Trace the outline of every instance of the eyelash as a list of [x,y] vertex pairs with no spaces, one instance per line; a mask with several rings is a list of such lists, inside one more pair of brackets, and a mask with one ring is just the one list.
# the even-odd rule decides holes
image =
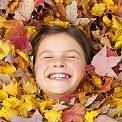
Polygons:
[[67,58],[77,58],[74,56],[70,56]]
[[[66,58],[77,58],[74,56],[69,56]],[[44,57],[44,59],[50,58],[54,58],[49,56],[48,57]]]
[[49,57],[44,57],[45,59],[48,58],[54,58],[52,57],[47,56]]

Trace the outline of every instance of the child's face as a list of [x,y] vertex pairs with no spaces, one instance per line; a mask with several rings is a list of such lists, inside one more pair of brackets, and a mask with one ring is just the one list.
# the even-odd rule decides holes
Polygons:
[[85,70],[86,60],[85,62],[85,57],[83,51],[81,47],[76,41],[75,39],[68,34],[66,33],[61,33],[57,34],[53,34],[45,37],[40,44],[38,49],[36,58],[35,67],[35,71],[36,79],[38,84],[45,93],[50,96],[58,97],[69,94],[75,91],[77,87],[85,75],[86,74]]

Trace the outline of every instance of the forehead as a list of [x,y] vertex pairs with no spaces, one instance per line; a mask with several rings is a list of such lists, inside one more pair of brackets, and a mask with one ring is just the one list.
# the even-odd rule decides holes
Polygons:
[[62,33],[47,35],[48,36],[44,37],[43,41],[42,39],[40,43],[38,46],[38,50],[39,52],[45,50],[59,51],[66,50],[70,50],[74,49],[78,51],[83,52],[82,48],[81,47],[78,43],[75,38],[74,38],[70,35],[68,33],[62,32]]

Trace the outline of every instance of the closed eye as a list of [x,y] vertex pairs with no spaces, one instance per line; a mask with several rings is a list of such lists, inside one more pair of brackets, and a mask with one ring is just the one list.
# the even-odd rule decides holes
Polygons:
[[66,58],[77,58],[74,56],[69,56]]
[[49,58],[54,58],[50,56],[48,56],[43,58],[46,58],[44,59]]

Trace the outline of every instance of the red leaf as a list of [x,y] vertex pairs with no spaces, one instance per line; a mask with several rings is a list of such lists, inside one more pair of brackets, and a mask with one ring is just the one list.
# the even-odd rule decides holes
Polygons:
[[92,65],[90,64],[86,66],[86,70],[90,73],[95,75],[96,74],[95,71],[95,67]]
[[107,57],[107,52],[106,47],[102,48],[93,58],[93,59],[91,63],[95,68],[96,75],[97,74],[101,76],[103,76],[116,77],[116,73],[113,71],[112,67],[114,67],[121,61],[121,57],[119,56],[113,56]]
[[99,93],[104,92],[110,90],[110,87],[113,81],[113,78],[107,78],[104,85],[102,87],[99,91]]
[[122,0],[115,0],[116,4],[117,2],[118,8],[117,12],[118,16],[122,17]]
[[31,44],[29,41],[29,38],[24,27],[24,25],[22,21],[12,20],[7,20],[4,24],[6,25],[4,26],[8,29],[7,38],[13,43],[14,43],[16,48],[23,50],[31,50],[32,49]]
[[44,1],[42,0],[35,0],[34,6],[36,7],[40,5],[44,5]]
[[14,43],[15,47],[21,50],[31,50],[32,48],[32,47],[26,36],[17,36],[13,38],[12,37],[11,42]]
[[84,121],[84,117],[85,111],[82,105],[80,104],[75,104],[73,107],[67,110],[64,110],[63,115],[63,122],[83,122]]
[[107,51],[107,57],[113,56],[117,56],[117,54],[113,51],[109,49]]

